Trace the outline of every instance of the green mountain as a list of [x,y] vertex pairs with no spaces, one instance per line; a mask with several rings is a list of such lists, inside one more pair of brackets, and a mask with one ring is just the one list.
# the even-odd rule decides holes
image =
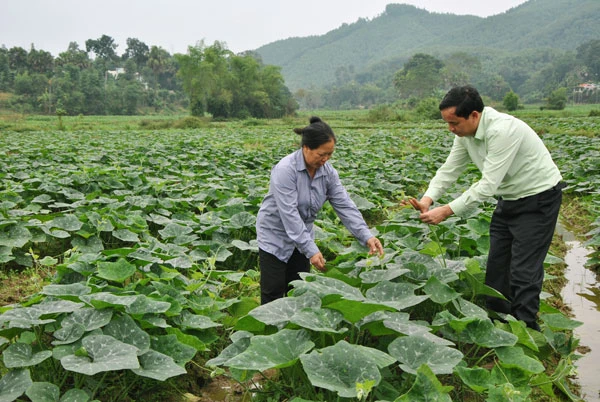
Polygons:
[[281,66],[287,86],[293,91],[302,88],[317,88],[336,82],[336,73],[343,69],[359,75],[375,69],[397,70],[415,53],[426,53],[441,57],[457,52],[463,52],[489,58],[504,56],[530,49],[542,49],[575,50],[580,44],[593,39],[600,39],[600,0],[530,0],[501,14],[485,18],[444,13],[432,13],[407,4],[389,4],[381,15],[370,20],[362,18],[351,24],[345,24],[323,35],[281,40],[260,47],[256,51],[262,58],[264,63]]

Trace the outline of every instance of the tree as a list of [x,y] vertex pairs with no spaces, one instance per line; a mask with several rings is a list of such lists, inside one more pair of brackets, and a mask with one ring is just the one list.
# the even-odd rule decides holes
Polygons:
[[93,52],[97,58],[106,61],[114,61],[118,59],[116,52],[117,45],[112,37],[103,34],[100,38],[96,39],[88,39],[85,43],[87,52]]
[[14,47],[9,49],[8,53],[9,61],[9,65],[10,69],[16,73],[16,74],[23,73],[28,70],[27,57],[27,51],[20,47]]
[[27,56],[27,63],[29,71],[34,73],[47,74],[51,73],[53,69],[54,63],[54,59],[52,55],[48,52],[41,50],[36,50],[33,46]]
[[547,99],[546,109],[554,110],[562,110],[565,108],[567,101],[567,89],[563,87],[564,88],[559,88],[553,91]]
[[519,103],[519,98],[517,94],[512,91],[509,91],[505,96],[503,100],[503,104],[505,108],[509,111],[513,111],[518,109]]
[[123,56],[124,60],[132,59],[135,63],[139,71],[145,66],[149,58],[149,49],[147,45],[143,42],[135,38],[127,38],[126,43],[127,47]]
[[61,52],[55,61],[55,65],[59,66],[63,66],[68,64],[73,65],[81,69],[87,68],[90,66],[91,62],[88,55],[86,51],[80,49],[78,44],[75,42],[70,42],[68,48],[65,52]]
[[404,99],[413,96],[422,98],[433,95],[436,90],[441,88],[442,80],[441,71],[444,66],[442,61],[430,55],[421,53],[417,53],[409,59],[402,69],[396,72],[394,79],[394,85]]
[[595,81],[600,80],[600,39],[596,39],[584,43],[577,48],[577,59],[584,63],[589,73],[589,81]]

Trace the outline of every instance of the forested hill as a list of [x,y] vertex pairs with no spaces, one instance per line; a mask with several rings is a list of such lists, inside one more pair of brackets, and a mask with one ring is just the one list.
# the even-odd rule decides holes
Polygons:
[[580,44],[593,39],[600,39],[600,0],[530,0],[504,13],[484,18],[474,16],[434,13],[405,4],[389,4],[381,15],[370,20],[362,18],[351,24],[345,24],[321,36],[283,39],[263,46],[256,50],[261,56],[264,63],[281,66],[288,87],[293,91],[302,88],[320,87],[334,82],[341,68],[356,74],[367,71],[378,65],[391,64],[398,68],[415,53],[422,52],[441,57],[457,51],[488,57],[527,50],[548,48],[574,51]]

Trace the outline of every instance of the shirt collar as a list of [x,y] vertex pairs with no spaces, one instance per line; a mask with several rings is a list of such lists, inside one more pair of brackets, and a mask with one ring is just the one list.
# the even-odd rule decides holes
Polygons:
[[484,107],[483,111],[481,113],[477,130],[474,136],[474,138],[479,140],[483,140],[486,129],[486,121],[485,119],[487,114],[486,112],[488,108],[489,107]]

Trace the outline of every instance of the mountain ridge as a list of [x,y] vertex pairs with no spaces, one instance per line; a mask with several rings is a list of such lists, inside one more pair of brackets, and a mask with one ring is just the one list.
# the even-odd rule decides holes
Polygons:
[[433,54],[439,57],[458,51],[467,51],[476,54],[503,54],[525,50],[545,48],[569,50],[588,40],[600,38],[600,0],[530,0],[502,13],[487,17],[432,12],[407,4],[388,4],[380,15],[369,20],[362,18],[351,24],[345,24],[320,36],[297,37],[279,40],[255,49],[265,63],[280,66],[288,87],[292,90],[327,86],[335,82],[337,69],[348,68],[357,73],[366,72],[370,66],[388,62],[397,64],[420,52]]

